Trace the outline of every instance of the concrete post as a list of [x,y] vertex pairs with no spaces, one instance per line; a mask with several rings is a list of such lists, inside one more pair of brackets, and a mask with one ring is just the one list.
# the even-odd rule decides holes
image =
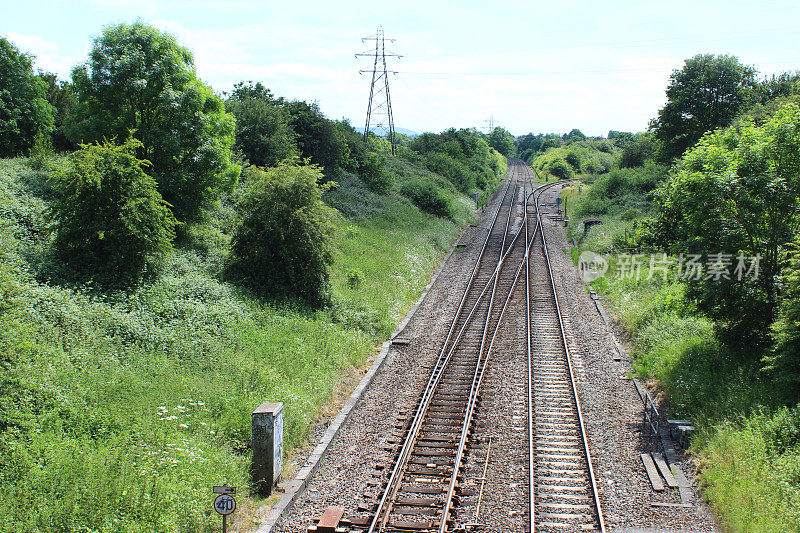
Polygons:
[[253,453],[251,469],[251,477],[255,491],[260,495],[265,497],[270,495],[273,487],[279,480],[282,467],[283,441],[283,403],[278,402],[274,403],[262,403],[252,414],[252,449]]

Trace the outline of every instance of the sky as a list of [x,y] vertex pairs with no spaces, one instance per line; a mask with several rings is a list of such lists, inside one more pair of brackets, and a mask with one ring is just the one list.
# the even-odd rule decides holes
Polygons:
[[236,81],[259,80],[278,96],[318,102],[323,112],[332,119],[348,118],[354,126],[364,125],[372,75],[358,72],[372,67],[370,59],[354,55],[374,48],[374,41],[362,42],[361,38],[374,35],[379,24],[385,29],[387,50],[403,57],[389,57],[391,99],[395,126],[419,132],[472,127],[485,131],[491,121],[516,135],[544,132],[564,133],[578,127],[586,135],[605,136],[609,130],[642,131],[664,103],[670,72],[683,66],[685,60],[699,53],[732,54],[764,75],[800,70],[800,3],[795,0],[715,0],[493,1],[395,0],[364,2],[347,0],[319,1],[227,0],[0,0],[0,33],[23,51],[36,55],[35,66],[69,80],[72,67],[85,61],[93,41],[106,26],[138,19],[175,35],[179,42],[193,51],[198,77],[219,92],[230,90]]

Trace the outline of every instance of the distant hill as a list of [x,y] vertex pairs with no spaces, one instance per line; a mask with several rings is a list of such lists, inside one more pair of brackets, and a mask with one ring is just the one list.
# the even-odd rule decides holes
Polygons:
[[[416,137],[420,135],[419,133],[408,129],[396,127],[395,130],[396,133],[406,135],[410,137]],[[355,127],[354,129],[360,133],[364,133],[364,127]],[[375,132],[375,129],[371,128],[371,131]]]

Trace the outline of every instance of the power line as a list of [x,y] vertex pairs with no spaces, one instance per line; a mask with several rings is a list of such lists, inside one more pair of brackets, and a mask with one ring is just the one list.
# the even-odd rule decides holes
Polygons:
[[[378,26],[375,36],[361,38],[363,42],[375,40],[375,50],[356,54],[355,57],[373,57],[373,69],[359,70],[359,74],[372,73],[372,78],[364,134],[366,142],[369,134],[371,123],[374,130],[382,131],[390,142],[392,154],[396,154],[396,143],[389,85],[389,73],[397,74],[397,71],[388,70],[386,57],[403,57],[397,54],[386,52],[384,31],[382,26]],[[388,39],[391,43],[395,43],[395,39]]]

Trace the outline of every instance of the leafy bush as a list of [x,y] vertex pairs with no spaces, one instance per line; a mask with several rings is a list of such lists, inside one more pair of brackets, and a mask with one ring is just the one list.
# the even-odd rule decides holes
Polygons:
[[325,117],[316,101],[310,104],[304,101],[293,101],[284,104],[284,108],[288,113],[289,124],[296,135],[296,140],[302,158],[310,158],[311,163],[322,166],[328,179],[337,177],[347,155],[348,145],[337,124]]
[[788,245],[784,260],[785,265],[781,271],[780,279],[783,292],[777,319],[772,325],[772,334],[774,342],[774,349],[764,357],[767,369],[778,381],[788,385],[791,392],[790,397],[796,399],[800,398],[800,392],[797,385],[800,381],[800,236],[796,236],[793,242]]
[[581,173],[582,169],[581,158],[575,151],[571,151],[566,154],[565,160],[577,173]]
[[650,195],[665,178],[667,169],[649,160],[643,167],[614,169],[610,173],[599,175],[594,181],[590,189],[578,201],[576,207],[576,213],[580,216],[591,214],[606,214],[623,210],[628,212],[622,216],[623,220],[629,221],[639,216],[639,212],[650,210]]
[[413,180],[403,184],[400,189],[401,194],[407,197],[424,212],[440,217],[451,218],[453,214],[450,197],[443,191],[435,185],[427,181]]
[[329,296],[328,267],[332,262],[331,240],[333,211],[322,202],[322,195],[334,183],[317,184],[324,177],[318,165],[300,165],[295,161],[284,161],[277,167],[265,171],[256,167],[248,167],[245,186],[247,191],[240,204],[241,218],[234,231],[231,243],[231,274],[246,284],[257,294],[279,298],[298,297],[314,307],[324,304]]
[[325,202],[330,206],[336,209],[347,218],[353,220],[365,220],[386,208],[389,203],[389,198],[385,195],[374,192],[356,175],[344,170],[337,179],[337,187],[329,189],[323,196]]
[[[653,241],[671,254],[717,252],[731,254],[733,258],[760,256],[758,276],[732,276],[716,280],[706,278],[690,282],[691,297],[698,299],[702,310],[719,323],[726,335],[725,341],[732,347],[767,345],[769,326],[776,317],[779,300],[779,286],[774,282],[780,270],[780,253],[794,238],[797,199],[800,193],[800,107],[788,103],[767,123],[760,127],[750,123],[708,134],[687,153],[655,195],[657,215],[652,225]],[[755,355],[758,351],[750,350],[749,355]]]
[[657,152],[657,145],[654,137],[651,132],[637,134],[632,138],[633,140],[625,145],[620,155],[619,164],[620,168],[630,168],[643,166],[646,161],[655,159]]
[[393,182],[392,176],[385,168],[385,157],[374,154],[367,154],[363,159],[359,171],[359,175],[370,190],[377,193],[386,193],[391,187]]
[[[451,128],[439,134],[425,133],[412,140],[409,145],[412,151],[406,157],[415,162],[419,161],[429,169],[447,178],[461,191],[469,193],[477,186],[483,188],[491,187],[495,184],[505,157],[490,147],[481,134],[474,130],[461,129],[457,130]],[[416,158],[415,153],[423,156]],[[512,148],[514,140],[511,136]]]
[[487,141],[489,145],[500,153],[505,156],[514,156],[516,152],[517,146],[516,140],[508,131],[503,128],[498,126],[489,134]]
[[259,83],[247,85],[240,81],[225,103],[226,111],[236,116],[235,146],[252,165],[272,167],[284,160],[299,155],[294,133],[288,124],[288,114],[272,96],[270,92]]
[[358,269],[348,269],[345,274],[346,276],[346,282],[348,287],[353,290],[358,290],[361,286],[364,280],[364,275],[362,271]]
[[431,152],[425,156],[425,164],[428,169],[450,180],[457,189],[463,192],[468,192],[476,186],[475,177],[464,164],[447,154],[439,152]]
[[563,179],[570,179],[574,176],[574,172],[572,167],[563,159],[556,159],[549,163],[545,170],[550,174],[558,178]]
[[[558,177],[565,178],[574,174],[605,174],[613,167],[613,151],[610,144],[605,141],[596,141],[582,140],[576,136],[572,141],[564,145],[550,148],[536,157],[531,163],[536,171],[550,173]],[[568,164],[568,168],[564,170],[564,163]],[[551,168],[556,170],[552,173]]]
[[51,136],[39,130],[34,136],[33,145],[30,152],[29,164],[33,170],[43,170],[48,162],[54,154]]
[[132,138],[119,147],[111,143],[84,145],[70,156],[71,167],[55,176],[62,194],[53,207],[52,214],[57,232],[55,244],[60,255],[82,276],[113,284],[121,283],[125,284],[135,281],[146,267],[159,265],[171,248],[176,222],[167,204],[156,190],[156,182],[142,170],[147,162],[137,159],[133,153],[142,146],[140,142]]

